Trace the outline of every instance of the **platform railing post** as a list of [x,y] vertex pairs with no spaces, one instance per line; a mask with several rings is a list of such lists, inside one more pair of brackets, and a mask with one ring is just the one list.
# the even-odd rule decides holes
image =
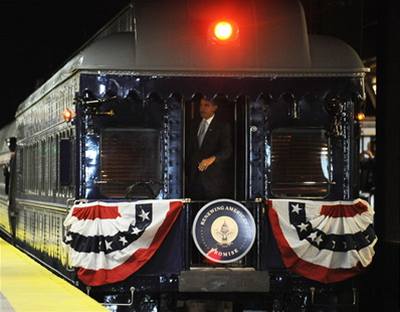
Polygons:
[[256,198],[255,202],[256,208],[256,256],[256,270],[261,270],[261,229],[262,231],[261,222],[261,215],[260,215],[262,210],[261,207],[262,203],[262,199],[260,198]]

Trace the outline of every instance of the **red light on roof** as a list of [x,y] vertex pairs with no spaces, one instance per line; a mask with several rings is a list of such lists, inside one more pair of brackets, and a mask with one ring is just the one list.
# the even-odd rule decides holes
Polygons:
[[225,20],[221,20],[214,23],[211,28],[212,36],[215,42],[219,42],[222,43],[231,41],[237,39],[238,33],[238,28],[235,22]]
[[232,24],[226,21],[219,21],[214,27],[214,34],[216,38],[223,41],[227,40],[231,38],[233,33],[233,29]]

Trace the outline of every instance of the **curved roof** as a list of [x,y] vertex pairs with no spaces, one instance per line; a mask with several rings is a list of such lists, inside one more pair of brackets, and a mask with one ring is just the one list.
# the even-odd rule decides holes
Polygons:
[[160,63],[165,50],[157,51],[158,55],[153,58],[149,56],[144,60],[137,57],[139,47],[135,42],[133,33],[116,33],[96,41],[77,56],[71,60],[71,65],[63,69],[76,70],[111,70],[134,71],[138,73],[149,72],[156,74],[169,74],[190,73],[194,75],[198,72],[209,73],[221,72],[226,74],[243,72],[270,73],[321,73],[334,74],[357,73],[366,71],[362,61],[354,49],[344,42],[332,37],[316,35],[307,36],[307,44],[303,44],[308,48],[299,58],[297,51],[293,55],[293,50],[285,50],[274,58],[269,58],[266,54],[261,66],[243,66],[218,68],[209,65],[199,66],[200,59],[193,59],[191,66],[167,63]]
[[133,33],[116,33],[96,41],[79,54],[79,64],[77,64],[77,69],[84,70],[128,70],[135,70],[134,45],[134,38]]
[[[300,2],[291,0],[269,1],[256,0],[242,1],[219,1],[216,5],[213,0],[192,1],[186,0],[173,0],[165,1],[147,0],[136,3],[134,8],[135,24],[134,32],[121,32],[102,37],[88,45],[68,62],[54,75],[20,105],[17,114],[37,101],[55,87],[70,77],[76,72],[84,70],[113,71],[130,71],[138,74],[165,75],[237,75],[273,76],[282,75],[348,75],[367,71],[357,53],[348,45],[337,39],[321,36],[308,36],[303,9]],[[227,17],[236,21],[240,30],[238,41],[228,45],[217,45],[210,43],[208,31],[210,24],[223,17]]]
[[[341,41],[317,36],[309,36],[303,8],[300,2],[295,0],[282,0],[276,1],[254,0],[243,1],[237,0],[204,0],[200,1],[180,0],[159,1],[155,0],[148,0],[135,3],[135,70],[151,71],[194,72],[214,72],[226,74],[233,73],[253,73],[276,74],[317,73],[334,74],[365,71],[363,64],[355,51]],[[238,39],[226,44],[215,44],[210,38],[210,26],[221,19],[234,21],[238,27]]]
[[17,111],[16,115],[18,115],[23,111],[39,100],[54,88],[69,78],[75,73],[81,70],[105,70],[103,71],[115,70],[132,71],[135,67],[134,56],[133,33],[115,33],[95,41],[69,60],[66,64],[24,101],[20,105]]
[[[149,3],[140,2],[135,6],[136,17],[136,66],[141,69],[152,69],[208,71],[260,71],[282,69],[305,68],[310,66],[309,48],[306,23],[302,6],[299,2],[291,0],[267,1],[258,0],[240,1],[215,1],[211,0],[193,1],[184,1],[176,0],[163,2],[150,0]],[[214,42],[210,33],[213,24],[220,20],[231,20],[237,24],[238,30],[238,39],[222,45]]]
[[328,72],[366,72],[367,70],[357,53],[350,45],[338,39],[332,37],[316,35],[310,35],[309,38],[310,46],[311,68],[313,71]]

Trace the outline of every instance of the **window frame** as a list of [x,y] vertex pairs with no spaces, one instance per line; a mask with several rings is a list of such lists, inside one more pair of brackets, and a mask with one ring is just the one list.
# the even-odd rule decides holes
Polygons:
[[[270,195],[275,198],[297,198],[306,200],[309,199],[325,199],[331,195],[332,189],[331,187],[334,182],[332,182],[333,171],[332,166],[333,165],[331,140],[326,129],[322,128],[307,127],[295,128],[285,127],[275,128],[276,129],[271,130],[269,142],[270,142],[270,148],[269,171],[268,179],[269,183],[269,189]],[[301,194],[301,190],[297,195],[293,195],[294,192],[286,192],[286,194],[280,193],[274,191],[273,168],[272,160],[273,150],[273,134],[279,132],[284,133],[295,133],[299,134],[304,133],[319,133],[321,136],[325,134],[326,140],[326,149],[327,164],[326,166],[327,176],[323,175],[323,170],[321,165],[321,171],[322,175],[325,179],[325,182],[309,181],[302,181],[303,185],[297,184],[297,187],[307,187],[307,184],[311,185],[326,184],[326,192],[321,195],[315,195]],[[294,186],[293,189],[294,190],[296,186]]]

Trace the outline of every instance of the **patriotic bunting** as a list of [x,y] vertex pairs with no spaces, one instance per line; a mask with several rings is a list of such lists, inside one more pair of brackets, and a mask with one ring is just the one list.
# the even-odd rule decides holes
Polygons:
[[275,199],[268,201],[269,208],[268,212],[271,226],[283,259],[285,266],[295,272],[307,278],[321,282],[328,283],[342,281],[359,273],[362,268],[367,266],[371,263],[374,253],[373,248],[377,241],[377,237],[373,228],[373,210],[366,201],[360,199],[350,202],[341,201],[331,202]]
[[72,266],[79,268],[77,272],[79,279],[87,285],[96,286],[122,281],[142,267],[154,254],[160,246],[177,218],[183,206],[183,202],[176,200],[144,200],[133,202],[93,202],[74,205],[67,216],[64,222],[67,232],[64,242],[68,245]]
[[[268,201],[268,213],[273,233],[276,239],[285,266],[295,272],[307,278],[326,283],[342,281],[355,275],[371,263],[377,238],[373,228],[373,209],[364,201],[360,199],[350,202],[339,201],[333,202],[273,199]],[[72,266],[77,267],[78,278],[87,285],[96,286],[122,281],[137,271],[150,260],[162,243],[182,210],[183,202],[179,200],[144,200],[133,202],[102,202],[98,201],[74,205],[64,222],[67,232],[64,241],[69,248],[71,262]]]

